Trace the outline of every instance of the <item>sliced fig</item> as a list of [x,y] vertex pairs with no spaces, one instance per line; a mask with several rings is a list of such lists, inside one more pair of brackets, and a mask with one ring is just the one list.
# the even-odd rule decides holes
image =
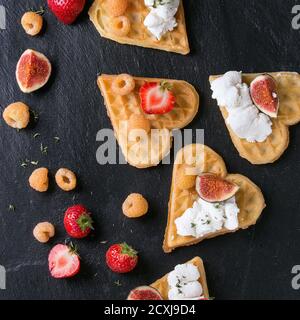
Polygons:
[[35,91],[39,89],[45,85],[49,79],[51,72],[51,65],[49,61],[45,55],[36,51],[29,49],[27,49],[21,56],[18,62],[16,69],[16,78],[21,91],[25,93],[29,93]]
[[250,91],[252,99],[257,108],[264,113],[273,118],[277,118],[279,107],[279,100],[276,81],[271,75],[265,74],[257,77],[251,82],[250,87]]
[[136,288],[131,291],[127,298],[127,300],[163,300],[163,299],[159,292],[155,289],[149,286],[141,286]]
[[220,177],[213,174],[207,173],[201,175],[197,177],[196,182],[196,189],[201,199],[208,202],[220,202],[225,201],[229,199],[235,195],[239,189],[239,186]]

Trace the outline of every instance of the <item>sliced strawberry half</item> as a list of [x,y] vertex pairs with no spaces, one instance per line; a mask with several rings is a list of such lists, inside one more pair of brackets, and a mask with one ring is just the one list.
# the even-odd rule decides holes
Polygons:
[[59,279],[72,277],[78,273],[80,269],[80,260],[75,248],[71,246],[59,244],[52,248],[49,254],[48,260],[49,264],[49,270],[52,276]]
[[145,113],[150,114],[164,114],[170,112],[174,108],[175,104],[175,97],[171,90],[172,88],[171,84],[167,82],[156,83],[154,82],[146,82],[140,89],[141,107]]

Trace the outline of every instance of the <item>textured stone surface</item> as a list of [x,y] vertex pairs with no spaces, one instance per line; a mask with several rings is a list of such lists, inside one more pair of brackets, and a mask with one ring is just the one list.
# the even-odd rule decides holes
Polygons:
[[[7,30],[0,30],[0,102],[1,110],[11,102],[21,100],[40,113],[40,119],[36,127],[17,132],[0,121],[0,263],[7,268],[7,290],[0,290],[0,298],[17,299],[31,298],[54,299],[124,299],[133,287],[153,282],[176,265],[199,255],[204,259],[211,295],[220,299],[285,298],[299,298],[299,293],[291,288],[291,266],[300,263],[298,242],[300,234],[299,195],[299,168],[300,126],[291,128],[291,145],[283,157],[274,165],[255,167],[239,157],[227,133],[224,122],[215,102],[211,98],[208,75],[222,73],[231,69],[251,72],[288,70],[299,71],[300,32],[291,28],[291,9],[296,1],[280,0],[185,0],[187,24],[192,53],[185,57],[174,54],[118,44],[101,38],[89,21],[86,11],[74,26],[65,26],[57,21],[49,11],[45,13],[46,27],[42,36],[30,39],[20,27],[21,14],[27,9],[36,6],[37,1],[0,0],[7,10]],[[196,86],[201,96],[201,111],[189,128],[205,128],[205,142],[223,156],[230,171],[245,174],[259,185],[264,192],[268,206],[256,227],[227,236],[217,238],[189,248],[180,249],[169,255],[164,254],[161,248],[166,221],[172,166],[166,166],[140,171],[129,166],[99,166],[94,155],[100,143],[95,141],[98,129],[111,127],[100,93],[96,85],[96,74],[103,73],[127,73],[187,80]],[[93,213],[97,228],[93,237],[76,242],[82,259],[82,273],[71,280],[54,280],[49,276],[47,258],[51,245],[65,241],[66,236],[62,223],[64,210],[74,203],[84,203]],[[54,71],[50,81],[41,91],[28,95],[22,94],[17,85],[14,74],[17,61],[22,52],[29,47],[47,55],[53,64]],[[121,276],[111,273],[105,265],[104,256],[108,245],[125,240],[140,252],[140,263],[133,273]],[[51,188],[47,194],[38,194],[29,188],[27,180],[34,167],[21,168],[20,163],[25,158],[39,161],[39,165],[49,167],[51,174]],[[130,191],[143,193],[149,201],[151,210],[145,218],[133,221],[125,218],[121,211],[121,204]],[[64,193],[55,186],[54,175],[58,167],[69,167],[79,175],[79,187],[74,193]],[[57,237],[46,246],[34,241],[32,230],[36,223],[45,220],[53,222],[57,228]],[[48,155],[41,155],[40,142],[48,147]],[[7,210],[11,203],[16,207],[15,212]],[[54,142],[55,135],[60,137],[60,144]],[[37,132],[42,135],[34,139],[32,135]],[[113,283],[119,280],[122,286],[117,286]],[[105,239],[109,243],[101,244]]]

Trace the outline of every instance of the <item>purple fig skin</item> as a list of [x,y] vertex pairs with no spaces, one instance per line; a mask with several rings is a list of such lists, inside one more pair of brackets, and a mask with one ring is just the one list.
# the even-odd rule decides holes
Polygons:
[[213,174],[207,173],[201,175],[197,177],[196,182],[196,189],[198,193],[200,198],[207,202],[213,203],[225,201],[233,197],[238,192],[239,188],[237,185]]
[[141,286],[136,288],[131,291],[127,298],[127,300],[163,300],[163,299],[160,294],[157,290],[149,286]]
[[277,118],[279,109],[279,100],[277,86],[276,81],[271,75],[265,74],[257,77],[251,82],[250,87],[250,92],[253,102],[259,110],[272,118]]

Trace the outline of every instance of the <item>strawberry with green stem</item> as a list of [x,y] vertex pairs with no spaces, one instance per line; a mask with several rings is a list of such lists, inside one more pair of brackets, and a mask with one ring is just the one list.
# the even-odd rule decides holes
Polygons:
[[86,237],[91,231],[93,228],[93,221],[90,214],[86,208],[82,205],[75,205],[68,208],[65,213],[64,220],[64,225],[67,232],[72,238],[78,238],[78,239]]
[[126,243],[124,241],[124,243],[112,245],[108,250],[106,253],[106,262],[108,266],[113,272],[120,273],[126,273],[130,272],[136,267],[138,260],[138,252]]

